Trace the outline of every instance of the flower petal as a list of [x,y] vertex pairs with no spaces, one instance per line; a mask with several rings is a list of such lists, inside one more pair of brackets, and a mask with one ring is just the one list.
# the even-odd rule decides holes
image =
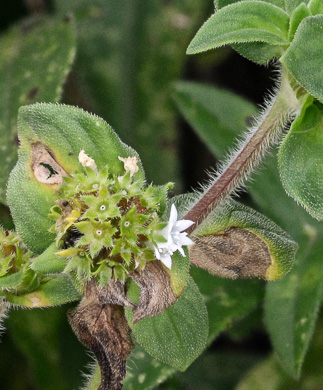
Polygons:
[[169,220],[169,222],[171,222],[176,223],[178,215],[176,207],[174,204],[172,204],[171,209]]
[[185,230],[194,224],[194,222],[190,220],[178,220],[174,225],[172,231],[178,231],[180,232]]
[[184,236],[182,237],[181,238],[181,245],[187,245],[185,246],[193,245],[194,243],[189,237],[185,236]]
[[171,269],[172,264],[172,260],[170,255],[169,254],[165,254],[161,256],[160,260],[167,268]]

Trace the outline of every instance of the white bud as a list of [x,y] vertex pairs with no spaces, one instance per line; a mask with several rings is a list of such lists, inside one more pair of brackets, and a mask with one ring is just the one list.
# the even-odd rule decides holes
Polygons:
[[125,172],[130,171],[130,176],[132,177],[137,171],[138,173],[139,168],[137,164],[137,157],[130,157],[124,158],[119,156],[118,159],[124,163],[124,169],[127,171]]
[[80,164],[84,167],[88,167],[94,170],[95,171],[97,171],[97,167],[95,162],[94,159],[93,159],[86,154],[84,150],[81,150],[78,157]]

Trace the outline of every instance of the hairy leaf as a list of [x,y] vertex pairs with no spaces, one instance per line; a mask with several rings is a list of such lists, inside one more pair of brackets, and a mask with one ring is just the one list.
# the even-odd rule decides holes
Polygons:
[[[197,83],[185,82],[179,82],[174,85],[174,91],[173,96],[178,107],[183,115],[213,153],[218,157],[222,157],[225,151],[225,146],[233,142],[236,133],[245,127],[247,118],[255,113],[255,107],[238,96],[224,90]],[[218,135],[219,131],[223,135],[219,139]]]
[[8,294],[6,295],[6,299],[10,302],[19,305],[33,308],[53,306],[59,305],[70,302],[78,300],[82,297],[80,295],[76,290],[68,275],[58,275],[60,276],[55,276],[44,278],[41,284],[37,289],[30,293],[18,295]]
[[320,104],[313,103],[313,98],[309,97],[303,106],[301,111],[293,123],[279,150],[279,167],[282,182],[287,193],[295,199],[299,203],[314,217],[319,220],[323,220],[323,179],[322,175],[323,167],[323,106]]
[[[21,143],[18,162],[11,174],[8,185],[8,200],[15,224],[17,230],[27,246],[35,253],[42,253],[53,241],[55,236],[47,231],[53,222],[48,218],[50,207],[54,205],[59,190],[59,186],[63,181],[63,177],[81,167],[78,161],[79,152],[84,149],[87,154],[95,160],[99,169],[107,165],[115,173],[124,174],[123,162],[119,161],[118,156],[126,157],[131,156],[138,156],[134,150],[122,143],[111,127],[101,119],[82,110],[71,106],[44,104],[36,104],[30,106],[22,107],[19,111],[18,130]],[[142,178],[144,174],[139,161],[140,170],[136,175]]]
[[55,255],[58,250],[56,244],[57,243],[52,243],[42,254],[33,259],[32,263],[30,268],[36,272],[42,274],[46,274],[59,273],[63,272],[63,271],[66,266],[66,259]]
[[323,91],[321,87],[323,83],[323,70],[321,64],[321,59],[323,56],[323,48],[322,44],[323,38],[323,15],[315,15],[317,16],[308,17],[302,20],[289,47],[281,58],[280,60],[283,64],[301,85],[312,95],[323,103]]
[[39,22],[26,21],[15,27],[3,36],[0,41],[0,82],[1,86],[0,95],[0,129],[1,143],[0,164],[1,168],[0,183],[0,201],[5,203],[5,186],[11,170],[16,163],[18,142],[17,131],[17,120],[18,108],[22,105],[30,104],[36,101],[53,102],[60,100],[63,83],[74,59],[75,51],[75,34],[73,26],[70,20],[51,20],[47,19]]
[[[136,340],[140,343],[147,352],[155,358],[180,370],[184,371],[200,354],[206,346],[208,331],[208,326],[207,311],[202,297],[197,287],[191,278],[189,281],[183,293],[174,305],[170,307],[156,317],[146,318],[133,325],[132,330]],[[128,310],[129,320],[132,316]]]
[[250,43],[233,44],[232,47],[240,54],[244,57],[260,65],[265,65],[274,58],[280,58],[284,52],[284,48],[282,46],[274,45],[262,42],[248,42]]
[[323,4],[321,0],[312,0],[309,5],[309,8],[312,14],[312,15],[323,14]]
[[251,42],[265,42],[274,45],[284,45],[288,44],[287,37],[289,22],[288,15],[281,9],[271,4],[261,1],[250,1],[246,2],[242,1],[225,7],[220,10],[208,19],[198,32],[190,44],[187,50],[188,55],[220,47],[227,44]]
[[22,269],[18,271],[18,272],[4,276],[0,278],[0,289],[14,289],[18,287],[22,282],[24,278],[24,272]]
[[[251,1],[249,0],[214,0],[215,6],[219,9],[227,5],[238,2],[239,1]],[[265,1],[283,9],[285,9],[286,1],[284,0],[265,0]]]
[[301,21],[306,17],[310,15],[310,13],[309,8],[304,4],[306,3],[301,3],[294,11],[291,16],[290,23],[289,33],[288,36],[290,41],[292,41],[294,37],[296,31]]

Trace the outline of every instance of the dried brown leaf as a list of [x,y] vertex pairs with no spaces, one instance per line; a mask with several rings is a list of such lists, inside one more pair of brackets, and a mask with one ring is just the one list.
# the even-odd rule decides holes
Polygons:
[[266,278],[266,272],[271,263],[271,259],[269,249],[266,243],[259,237],[250,230],[232,227],[222,234],[202,236],[194,239],[195,244],[190,247],[190,260],[192,264],[207,271],[211,274],[226,278],[251,278],[255,277],[262,278]]

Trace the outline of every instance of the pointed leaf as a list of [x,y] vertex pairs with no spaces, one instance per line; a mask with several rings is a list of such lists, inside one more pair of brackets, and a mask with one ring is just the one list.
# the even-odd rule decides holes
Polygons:
[[53,102],[60,100],[62,90],[62,86],[73,61],[75,53],[75,35],[73,24],[68,20],[60,20],[52,21],[47,19],[40,22],[35,22],[27,28],[23,24],[15,27],[0,39],[0,82],[1,86],[0,95],[0,129],[1,143],[0,164],[1,168],[0,183],[0,201],[5,203],[5,187],[10,172],[17,160],[17,118],[18,108],[22,105],[30,104],[36,101]]
[[321,0],[311,0],[310,5],[309,3],[309,8],[312,14],[312,15],[323,14],[323,4]]
[[319,220],[323,220],[323,179],[322,175],[323,169],[323,106],[319,104],[313,103],[313,99],[311,96],[304,104],[300,113],[294,121],[280,148],[278,157],[281,179],[287,193],[295,199],[299,203],[314,217]]
[[[283,55],[284,51],[284,47],[277,45],[272,45],[267,43],[261,42],[251,42],[247,43],[233,44],[232,47],[240,54],[244,57],[260,65],[265,65],[274,58],[279,58]],[[247,1],[249,0],[244,0]]]
[[63,272],[63,271],[66,266],[66,260],[63,258],[56,255],[56,253],[58,250],[56,243],[52,243],[42,254],[32,260],[30,268],[36,272],[42,274],[46,274],[59,273]]
[[[208,323],[206,307],[197,287],[191,278],[178,301],[156,317],[146,318],[133,325],[132,331],[136,339],[150,355],[163,362],[183,371],[194,361],[205,348],[208,334]],[[128,315],[133,314],[128,311]]]
[[208,19],[198,32],[190,44],[187,50],[188,55],[220,47],[227,44],[251,42],[265,42],[274,45],[284,45],[288,44],[287,38],[289,23],[288,15],[281,9],[271,4],[261,1],[243,1],[224,7]]
[[321,59],[323,56],[323,47],[322,43],[323,39],[323,15],[314,16],[305,18],[299,25],[292,42],[280,60],[283,64],[301,85],[311,94],[323,103],[323,91],[321,87],[323,83],[323,70],[321,64]]
[[[179,82],[174,85],[175,90],[173,94],[174,99],[177,105],[184,117],[190,124],[213,153],[219,157],[223,156],[226,145],[232,143],[237,132],[245,127],[247,118],[255,113],[255,107],[250,103],[228,91],[201,84],[188,82]],[[217,136],[220,132],[221,137]]]
[[14,289],[18,287],[22,282],[24,278],[24,273],[22,269],[17,272],[9,275],[4,276],[0,278],[0,289]]
[[10,294],[6,295],[6,299],[10,302],[19,305],[33,308],[53,306],[59,305],[78,300],[82,297],[76,290],[68,275],[58,275],[60,276],[55,276],[44,278],[40,286],[33,292],[22,295],[12,295]]
[[[99,169],[108,164],[111,171],[120,175],[124,173],[123,163],[117,159],[119,155],[124,157],[133,156],[138,156],[134,150],[122,143],[109,125],[101,119],[82,110],[71,106],[44,104],[37,104],[23,107],[19,110],[18,129],[21,143],[18,162],[11,174],[8,185],[8,200],[17,230],[28,247],[35,253],[42,253],[53,241],[55,236],[47,231],[53,222],[48,218],[49,209],[54,205],[59,189],[59,185],[63,183],[63,178],[76,169],[81,168],[77,158],[80,150],[84,149],[89,156],[94,159]],[[140,171],[136,174],[139,179],[144,177],[143,171],[140,165]]]

